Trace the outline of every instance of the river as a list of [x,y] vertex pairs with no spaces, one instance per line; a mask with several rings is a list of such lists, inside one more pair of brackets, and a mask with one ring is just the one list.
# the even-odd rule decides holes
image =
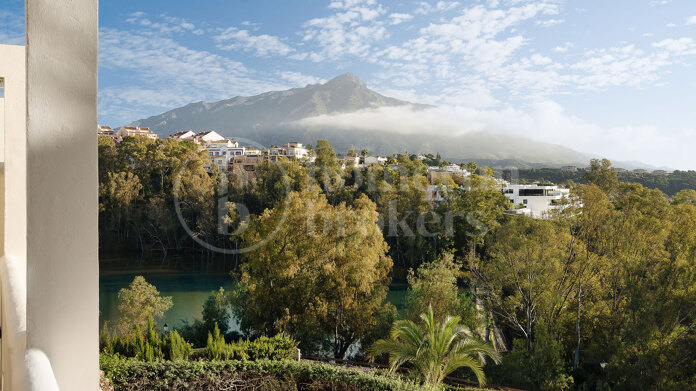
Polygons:
[[[234,266],[232,258],[212,258],[189,255],[183,256],[179,255],[166,257],[142,257],[138,254],[120,254],[116,255],[100,255],[99,299],[100,327],[106,320],[113,326],[118,318],[118,290],[128,286],[135,276],[141,275],[158,289],[163,296],[172,296],[173,306],[158,323],[176,327],[181,326],[184,321],[192,322],[195,318],[200,319],[203,304],[211,292],[222,287],[227,291],[233,288],[233,281],[228,271]],[[390,287],[387,299],[399,309],[403,309],[407,287],[403,285],[395,284]],[[237,325],[233,318],[231,326],[236,331]]]

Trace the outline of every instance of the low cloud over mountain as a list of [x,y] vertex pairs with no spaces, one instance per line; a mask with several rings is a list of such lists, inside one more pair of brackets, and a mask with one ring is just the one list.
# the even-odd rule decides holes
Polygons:
[[569,164],[586,164],[590,156],[559,145],[537,141],[556,127],[576,132],[583,128],[594,131],[590,126],[564,114],[553,102],[540,102],[530,114],[517,111],[488,111],[471,108],[437,107],[412,103],[382,95],[370,89],[354,74],[343,74],[323,84],[315,84],[283,91],[273,91],[250,97],[239,97],[212,103],[205,102],[193,103],[147,119],[135,121],[133,125],[150,127],[163,137],[180,130],[214,130],[227,137],[237,137],[253,140],[263,145],[278,144],[289,141],[313,143],[320,138],[327,138],[338,151],[366,148],[377,154],[389,154],[399,152],[438,152],[447,158],[455,160],[515,160],[528,163],[552,165]]

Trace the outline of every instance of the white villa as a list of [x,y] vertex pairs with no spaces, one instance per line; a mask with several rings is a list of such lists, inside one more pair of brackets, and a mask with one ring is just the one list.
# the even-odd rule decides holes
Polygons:
[[521,214],[536,218],[544,218],[551,211],[560,207],[560,201],[569,197],[570,193],[569,189],[554,185],[534,185],[506,184],[502,190],[503,194],[515,205],[514,213]]
[[449,165],[444,167],[429,167],[427,173],[427,178],[430,184],[434,185],[448,178],[452,178],[456,177],[465,178],[471,174],[467,170],[463,169],[458,165],[454,164]]
[[173,139],[179,141],[193,141],[196,134],[191,130],[187,130],[185,131],[181,131],[173,134],[168,137],[169,139]]
[[379,165],[384,164],[388,161],[387,157],[381,156],[365,156],[363,160],[363,164],[364,166],[368,166],[372,164],[377,164]]
[[98,134],[101,135],[107,136],[115,140],[116,138],[116,134],[114,130],[109,126],[106,126],[98,125]]
[[[211,162],[215,163],[221,170],[227,171],[233,157],[243,155],[244,147],[239,146],[238,142],[231,140],[226,140],[219,140],[210,142],[205,145],[205,148],[208,152]],[[210,169],[210,166],[205,168]]]
[[271,147],[269,150],[269,159],[275,162],[281,157],[285,157],[295,159],[301,159],[306,158],[310,160],[308,161],[313,161],[313,159],[310,155],[309,151],[302,143],[296,142],[287,143],[280,147]]
[[216,132],[214,131],[208,131],[204,132],[201,132],[196,134],[193,138],[194,142],[198,143],[199,144],[207,144],[211,142],[216,141],[224,140],[225,138]]
[[126,126],[122,126],[116,133],[115,138],[117,141],[121,141],[124,137],[131,136],[137,136],[146,137],[155,140],[159,138],[157,134],[156,134],[146,127],[143,128],[139,127]]

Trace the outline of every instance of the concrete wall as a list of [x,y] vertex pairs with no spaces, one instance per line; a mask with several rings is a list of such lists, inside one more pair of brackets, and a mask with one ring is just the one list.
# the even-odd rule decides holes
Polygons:
[[48,356],[60,389],[68,391],[96,390],[98,386],[98,198],[97,145],[97,76],[98,0],[26,0],[27,56],[27,233],[28,242],[27,261],[27,348],[41,349]]
[[[25,48],[21,46],[0,45],[0,77],[5,78],[4,121],[4,192],[3,215],[4,237],[2,253],[12,255],[16,263],[15,265],[1,265],[3,279],[7,277],[6,271],[9,266],[14,266],[22,277],[26,269],[27,239],[26,208],[26,101]],[[2,329],[3,333],[2,348],[2,363],[5,387],[9,390],[21,390],[25,388],[24,367],[24,356],[26,332],[26,314],[23,308],[17,308],[16,303],[11,302],[11,297],[24,295],[24,287],[12,286],[3,280],[2,288]],[[19,289],[12,292],[12,288]],[[18,299],[25,300],[24,296]]]

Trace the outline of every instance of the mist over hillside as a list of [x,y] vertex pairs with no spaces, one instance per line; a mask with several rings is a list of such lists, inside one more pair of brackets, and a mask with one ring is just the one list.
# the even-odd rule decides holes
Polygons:
[[[148,127],[163,137],[178,131],[191,129],[195,131],[214,130],[226,137],[236,137],[251,140],[265,146],[293,141],[312,144],[318,139],[328,139],[338,152],[367,148],[372,154],[389,155],[395,153],[440,153],[444,158],[454,161],[479,161],[500,167],[511,166],[557,166],[569,164],[584,166],[593,156],[563,146],[545,143],[522,137],[481,130],[444,110],[433,106],[408,102],[382,95],[370,89],[355,75],[347,73],[322,84],[315,84],[283,91],[273,91],[250,97],[237,97],[212,103],[204,102],[193,103],[149,118],[136,121],[130,125]],[[623,163],[624,168],[647,167],[640,162]]]

